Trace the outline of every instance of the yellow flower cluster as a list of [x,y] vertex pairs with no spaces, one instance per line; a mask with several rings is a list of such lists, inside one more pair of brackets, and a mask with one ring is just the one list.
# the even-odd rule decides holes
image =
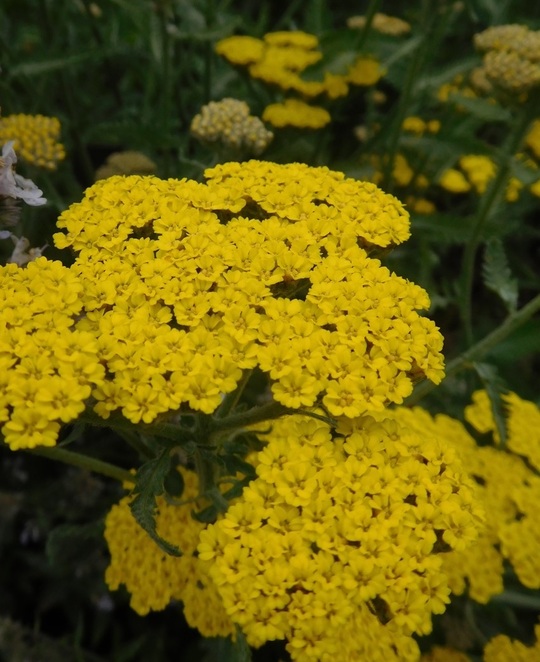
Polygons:
[[[378,32],[392,36],[401,36],[407,34],[411,31],[411,27],[409,23],[400,18],[387,15],[383,13],[378,12],[374,14],[371,27]],[[361,29],[365,27],[366,23],[366,16],[352,16],[347,19],[347,26],[352,29]]]
[[47,117],[40,115],[13,114],[0,119],[0,144],[13,140],[16,153],[24,162],[50,170],[56,169],[58,162],[65,158],[64,146],[58,142],[61,128],[59,120],[54,117]]
[[374,419],[368,416],[351,421],[341,420],[336,434],[325,424],[300,415],[276,421],[256,462],[257,477],[220,520],[200,533],[199,558],[209,562],[209,571],[232,621],[240,626],[251,645],[258,646],[271,639],[287,639],[292,660],[368,659],[372,662],[418,660],[419,652],[411,635],[431,632],[431,614],[443,612],[449,600],[449,588],[442,567],[441,551],[464,548],[475,538],[482,514],[474,498],[474,483],[464,474],[455,451],[433,434],[418,432],[408,425],[418,412],[400,409]]
[[[206,527],[192,517],[190,503],[180,506],[172,505],[163,497],[157,497],[158,513],[156,519],[156,527],[159,535],[181,549],[183,555],[179,557],[169,555],[159,548],[135,520],[129,508],[131,497],[126,495],[108,514],[105,523],[105,536],[111,557],[111,561],[106,571],[105,580],[111,591],[124,584],[131,595],[130,605],[141,617],[152,611],[162,610],[173,600],[182,601],[184,614],[189,625],[198,629],[205,637],[226,636],[234,633],[233,625],[223,608],[222,601],[206,569],[206,564],[199,560],[196,551],[200,532]],[[196,475],[181,468],[185,486],[182,498],[187,501],[196,499],[198,483]]]
[[82,310],[83,284],[74,273],[59,262],[40,257],[23,269],[14,263],[0,268],[0,420],[5,441],[13,450],[55,445],[61,424],[75,419],[82,412],[93,387],[103,383],[105,371],[99,360],[97,339],[90,333],[75,328],[74,319]]
[[532,124],[529,130],[525,139],[525,144],[531,151],[536,159],[540,159],[540,120],[536,119]]
[[58,226],[68,231],[54,236],[58,248],[71,246],[80,253],[72,268],[85,284],[81,299],[87,314],[77,326],[98,338],[100,356],[108,371],[108,380],[93,392],[101,417],[118,408],[132,422],[151,422],[157,415],[184,405],[210,414],[239,381],[243,370],[258,367],[270,377],[275,400],[290,408],[312,407],[322,402],[332,415],[354,417],[370,411],[381,411],[390,402],[400,403],[411,391],[414,380],[426,376],[437,383],[443,376],[442,338],[435,324],[415,311],[430,305],[424,290],[390,272],[367,253],[374,247],[392,247],[409,237],[409,219],[400,202],[371,184],[344,178],[343,174],[299,164],[283,165],[254,161],[224,164],[206,172],[208,183],[137,177],[103,179],[88,190],[84,199],[62,214]]
[[310,105],[298,99],[289,98],[282,103],[271,104],[265,108],[263,115],[263,119],[276,127],[281,128],[288,126],[303,128],[317,129],[325,126],[331,121],[331,117],[327,110],[321,107]]
[[148,157],[142,153],[137,151],[127,150],[129,151],[118,152],[111,154],[106,161],[96,172],[96,180],[118,175],[145,174],[145,175],[154,174],[157,169],[157,165]]
[[491,27],[475,36],[475,45],[477,49],[485,53],[483,64],[486,77],[497,87],[505,92],[513,94],[526,93],[531,89],[540,85],[540,31],[533,31],[522,25],[504,25]]
[[[508,404],[509,450],[498,449],[492,446],[478,446],[461,423],[441,414],[431,423],[426,413],[421,429],[425,433],[437,433],[442,443],[448,443],[456,449],[468,472],[478,484],[479,498],[485,507],[487,519],[486,529],[477,542],[466,550],[453,552],[444,557],[444,570],[448,574],[452,593],[462,594],[468,586],[469,595],[478,602],[485,603],[503,590],[503,560],[508,558],[522,584],[529,588],[540,588],[540,517],[536,506],[540,497],[540,477],[517,455],[508,450],[525,455],[532,464],[531,457],[538,459],[539,445],[537,426],[540,421],[540,413],[534,404],[520,400],[514,393],[506,398]],[[465,410],[466,419],[482,434],[495,429],[488,398],[484,391],[474,394],[473,404]]]
[[[459,166],[461,170],[454,168],[449,168],[442,173],[439,180],[439,185],[448,191],[455,193],[463,193],[472,190],[479,194],[484,194],[490,181],[496,175],[496,165],[490,157],[483,155],[464,155],[459,160]],[[519,198],[520,192],[524,185],[520,180],[515,177],[511,177],[506,188],[506,200],[509,202],[514,202]]]
[[435,134],[439,132],[441,124],[439,120],[425,120],[417,116],[408,116],[403,122],[402,127],[404,131],[412,133],[418,136],[422,136],[427,133]]
[[367,86],[374,85],[385,72],[374,58],[359,57],[346,74],[340,75],[326,72],[322,81],[306,81],[299,75],[309,66],[321,60],[323,54],[318,48],[318,39],[313,35],[298,31],[268,33],[260,40],[246,36],[234,36],[219,41],[216,46],[216,52],[233,64],[246,67],[250,76],[276,86],[287,92],[294,92],[308,98],[324,95],[331,99],[347,95],[349,90],[349,84]]
[[540,624],[535,627],[536,642],[529,648],[519,641],[513,641],[508,637],[504,635],[499,635],[490,640],[484,648],[483,658],[484,662],[537,662],[540,658]]
[[225,98],[218,102],[211,102],[203,107],[200,113],[193,118],[191,125],[191,133],[201,142],[213,144],[221,143],[228,149],[258,155],[264,151],[273,138],[272,132],[268,131],[260,119],[250,114],[249,107],[245,102],[230,98]]
[[[414,190],[415,195],[408,195],[404,198],[407,208],[413,212],[419,214],[430,214],[436,211],[435,205],[429,200],[423,197],[423,191],[429,186],[429,182],[425,175],[416,173],[409,163],[405,155],[401,153],[396,153],[392,170],[392,181],[396,186],[405,188],[410,187]],[[369,162],[373,172],[369,179],[374,183],[380,185],[383,181],[384,177],[383,173],[384,165],[383,161],[378,155],[370,155]],[[414,122],[415,129],[419,129],[420,125]],[[413,130],[413,123],[411,122],[408,130]],[[429,128],[429,122],[425,125]]]

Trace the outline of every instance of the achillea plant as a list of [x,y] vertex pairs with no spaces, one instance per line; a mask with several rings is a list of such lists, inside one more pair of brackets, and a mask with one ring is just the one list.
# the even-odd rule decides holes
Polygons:
[[317,63],[324,55],[318,48],[319,44],[317,37],[303,32],[291,32],[267,33],[262,40],[236,36],[224,39],[217,43],[215,51],[233,64],[246,67],[249,76],[281,89],[288,93],[294,93],[308,99],[325,96],[330,99],[334,99],[345,96],[349,93],[349,85],[355,85],[368,87],[375,85],[385,73],[379,62],[375,58],[360,56],[342,73],[323,72],[321,80],[304,80],[301,75],[308,66]]
[[284,127],[289,126],[300,128],[318,129],[323,127],[331,121],[331,117],[327,110],[321,107],[308,104],[300,100],[290,98],[281,103],[271,104],[265,108],[263,115],[263,119],[276,127]]
[[39,115],[14,114],[0,118],[0,143],[13,141],[15,149],[21,159],[29,164],[49,170],[55,170],[59,162],[65,158],[65,148],[59,141],[61,128],[59,120],[55,117],[47,117]]

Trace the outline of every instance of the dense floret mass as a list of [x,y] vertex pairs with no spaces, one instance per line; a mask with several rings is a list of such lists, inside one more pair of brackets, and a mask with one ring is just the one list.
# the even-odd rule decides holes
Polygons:
[[59,162],[65,158],[65,148],[59,141],[61,128],[60,121],[55,117],[48,117],[40,115],[15,114],[6,116],[0,119],[0,144],[10,141],[14,141],[14,148],[20,159],[30,164],[50,170],[55,170]]
[[442,566],[441,551],[465,548],[476,536],[482,513],[474,498],[474,484],[463,471],[454,449],[439,441],[436,435],[419,433],[408,426],[416,411],[398,410],[377,421],[370,417],[341,422],[337,434],[324,424],[298,415],[277,421],[265,438],[268,443],[256,460],[257,477],[217,523],[200,534],[199,557],[209,562],[209,570],[232,620],[241,627],[251,645],[258,646],[270,639],[286,639],[293,660],[351,659],[351,655],[372,660],[416,660],[419,653],[411,634],[431,632],[431,614],[444,612],[450,591]]
[[119,408],[132,422],[150,422],[160,413],[186,405],[209,414],[219,405],[222,395],[234,389],[244,370],[258,367],[270,376],[274,398],[289,408],[310,407],[322,400],[331,414],[355,417],[367,411],[382,410],[388,402],[400,402],[411,392],[413,381],[424,376],[439,382],[442,376],[441,336],[432,322],[415,312],[430,305],[424,290],[388,271],[368,252],[400,243],[409,236],[409,219],[400,202],[371,184],[347,179],[341,173],[296,164],[285,166],[255,161],[222,165],[206,172],[207,183],[138,177],[112,178],[94,185],[83,200],[61,215],[59,223],[68,233],[55,235],[58,247],[71,246],[80,253],[72,268],[85,283],[83,300],[87,315],[78,325],[97,336],[108,369],[109,381],[95,392],[100,416]]
[[234,628],[223,607],[222,602],[203,562],[199,561],[196,551],[199,535],[204,526],[191,516],[190,502],[194,502],[197,496],[198,482],[194,473],[181,469],[184,485],[183,499],[188,503],[182,507],[169,504],[163,496],[157,499],[157,531],[182,550],[182,557],[170,556],[158,546],[137,523],[131,512],[129,505],[133,497],[127,496],[111,509],[105,521],[105,537],[112,558],[106,572],[105,579],[110,589],[115,590],[124,584],[130,594],[130,605],[141,617],[152,611],[164,609],[173,599],[182,601],[186,620],[191,627],[196,627],[206,637],[225,636],[233,634]]

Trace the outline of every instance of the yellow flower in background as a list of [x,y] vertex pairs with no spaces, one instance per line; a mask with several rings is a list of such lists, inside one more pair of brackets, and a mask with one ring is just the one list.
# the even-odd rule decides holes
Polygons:
[[14,148],[21,160],[33,165],[50,170],[55,170],[59,162],[65,158],[65,147],[59,142],[61,127],[58,118],[39,115],[14,114],[0,118],[0,144],[10,141],[14,141]]
[[247,36],[233,36],[219,41],[215,47],[216,53],[224,57],[233,64],[244,66],[256,62],[260,60],[264,52],[264,44],[261,40]]
[[386,72],[385,70],[375,58],[367,57],[359,57],[349,68],[345,78],[348,83],[361,86],[371,86],[376,84]]
[[147,174],[154,174],[157,169],[157,165],[148,157],[140,152],[129,150],[128,151],[118,152],[112,154],[107,158],[106,163],[97,169],[95,178],[98,180],[116,175]]
[[525,143],[527,147],[531,150],[536,159],[540,159],[540,120],[535,120],[532,124],[530,129],[525,139]]
[[[373,29],[383,34],[394,36],[401,36],[407,34],[411,31],[411,25],[407,22],[397,17],[390,16],[383,13],[378,12],[374,14],[371,26]],[[362,29],[366,24],[366,16],[352,16],[347,19],[347,26],[352,29]]]
[[348,72],[341,74],[323,71],[319,80],[304,80],[301,75],[304,70],[322,59],[323,55],[316,36],[299,31],[282,31],[265,34],[261,41],[250,37],[229,37],[218,42],[215,48],[217,52],[233,64],[245,66],[251,77],[277,87],[286,92],[295,92],[306,98],[312,98],[325,94],[328,98],[333,99],[347,95],[349,90],[349,84],[364,86],[372,86],[386,73],[375,58],[361,57],[350,67]]
[[463,193],[471,190],[471,185],[467,180],[462,172],[453,168],[444,171],[439,180],[439,184],[445,189],[453,193]]
[[331,117],[327,110],[318,106],[313,106],[297,99],[287,99],[281,103],[272,104],[266,107],[263,113],[263,120],[279,128],[290,126],[300,128],[318,129],[324,127],[331,121]]

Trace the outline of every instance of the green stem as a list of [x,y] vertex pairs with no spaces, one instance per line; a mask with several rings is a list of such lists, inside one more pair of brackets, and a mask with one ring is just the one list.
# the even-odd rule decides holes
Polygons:
[[[459,372],[469,367],[471,363],[486,355],[489,351],[526,322],[536,313],[540,310],[540,293],[522,308],[511,315],[496,329],[487,336],[450,362],[446,368],[446,378]],[[406,407],[414,405],[437,386],[431,382],[425,381],[417,386],[414,391],[405,402]]]
[[234,391],[230,393],[226,394],[222,402],[215,413],[215,417],[219,419],[223,419],[235,409],[240,399],[245,387],[251,376],[253,371],[251,370],[244,370],[242,377]]
[[161,113],[161,128],[165,137],[164,154],[164,177],[170,177],[171,155],[169,146],[170,136],[172,81],[171,77],[172,71],[172,46],[171,41],[167,27],[167,7],[165,2],[162,6],[158,4],[157,9],[160,30],[161,48],[161,87],[160,91],[161,101],[160,115]]
[[364,15],[365,19],[364,25],[354,45],[354,50],[360,50],[365,42],[370,32],[373,21],[375,15],[378,11],[380,7],[382,0],[371,0],[367,10]]
[[384,162],[382,188],[387,191],[392,192],[392,175],[403,124],[415,86],[419,78],[419,73],[429,49],[433,53],[441,36],[441,31],[445,28],[447,12],[438,17],[438,11],[431,8],[428,2],[424,8],[423,36],[419,43],[414,56],[408,67],[404,86],[399,99],[395,115],[390,130]]
[[123,483],[125,482],[134,483],[134,476],[129,471],[103,461],[71,451],[56,447],[38,447],[34,449],[24,449],[29,453],[74,466],[100,474],[116,480]]
[[[211,100],[212,84],[212,73],[214,53],[213,43],[207,42],[205,47],[204,70],[204,103],[206,104]],[[214,0],[206,0],[206,29],[210,30],[214,27],[215,19],[215,5]]]
[[506,139],[498,158],[497,171],[495,176],[491,181],[481,200],[470,238],[465,247],[462,263],[462,279],[460,302],[461,314],[467,345],[471,345],[473,341],[472,314],[472,295],[476,256],[481,240],[482,231],[497,201],[504,192],[510,169],[510,163],[512,156],[518,152],[531,122],[537,114],[537,103],[538,97],[532,97],[528,102],[523,110],[518,116]]
[[253,408],[247,411],[221,419],[212,419],[210,426],[209,437],[210,441],[220,437],[223,432],[239,429],[261,422],[278,418],[287,414],[296,413],[292,410],[277,402],[271,402],[269,404]]

